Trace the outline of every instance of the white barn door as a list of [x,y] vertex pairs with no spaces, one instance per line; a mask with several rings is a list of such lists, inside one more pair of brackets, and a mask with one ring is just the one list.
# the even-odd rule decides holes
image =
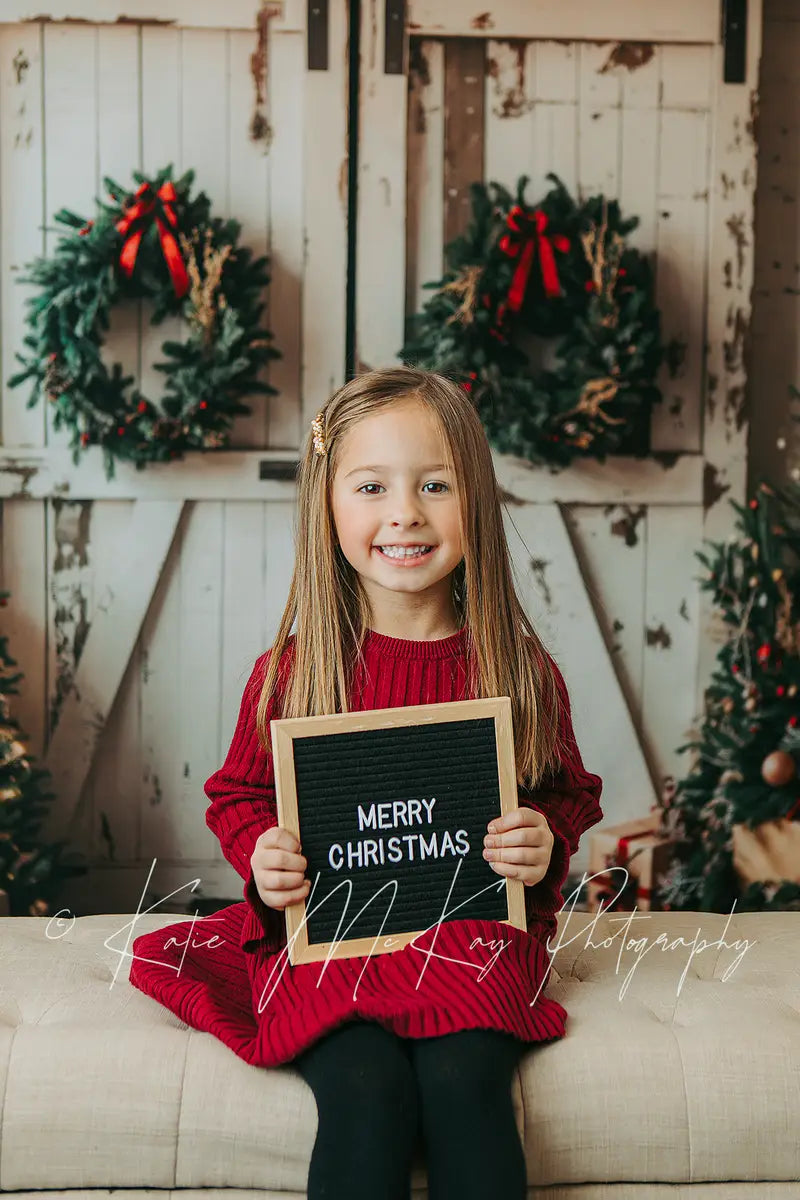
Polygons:
[[[513,190],[519,175],[532,177],[526,195],[534,203],[550,187],[544,176],[554,170],[578,197],[603,192],[641,220],[631,241],[654,259],[665,339],[684,343],[683,361],[660,379],[665,399],[653,412],[650,460],[616,456],[556,473],[496,454],[497,473],[508,495],[506,515],[518,582],[529,613],[563,668],[573,699],[576,731],[586,765],[605,777],[604,807],[609,823],[647,812],[665,775],[686,773],[689,757],[674,754],[700,710],[719,631],[696,582],[702,566],[694,556],[704,538],[724,538],[733,526],[729,499],[744,499],[747,443],[744,348],[750,317],[756,148],[754,138],[761,21],[761,0],[749,0],[746,27],[722,26],[719,0],[674,0],[670,4],[585,0],[500,0],[485,12],[458,0],[411,0],[405,5],[363,6],[356,319],[357,361],[363,368],[397,361],[404,339],[404,318],[424,304],[423,283],[442,277],[443,248],[467,224],[471,180],[497,180]],[[586,845],[573,866],[586,865]]]
[[[239,897],[241,884],[205,828],[203,782],[220,764],[230,741],[243,687],[255,659],[270,643],[286,599],[293,561],[294,463],[310,421],[329,391],[344,381],[347,241],[347,8],[344,0],[331,0],[324,13],[300,0],[165,0],[156,6],[141,0],[58,0],[43,10],[22,0],[4,0],[0,12],[0,400],[2,411],[0,466],[2,586],[12,593],[2,625],[25,678],[14,708],[34,753],[51,770],[56,801],[43,837],[63,836],[91,861],[91,874],[71,885],[63,904],[77,912],[134,910],[156,859],[147,899],[175,892],[173,904],[190,904],[187,881],[201,877],[200,895]],[[278,395],[250,397],[252,416],[237,418],[230,450],[137,470],[118,466],[115,481],[106,481],[99,452],[87,454],[76,469],[45,405],[26,409],[27,389],[7,387],[25,331],[23,302],[30,289],[15,282],[24,263],[54,246],[53,214],[63,206],[89,216],[106,174],[125,185],[134,167],[151,174],[171,162],[178,174],[192,167],[217,216],[236,218],[242,224],[241,243],[271,258],[265,319],[281,355],[264,374]],[[153,370],[163,340],[180,329],[149,326],[149,313],[137,306],[115,311],[103,352],[157,400],[164,378]]]

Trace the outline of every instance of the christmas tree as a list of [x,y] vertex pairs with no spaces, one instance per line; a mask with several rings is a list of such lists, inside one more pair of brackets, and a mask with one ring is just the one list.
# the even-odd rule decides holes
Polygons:
[[[13,670],[18,664],[9,654],[7,637],[0,635],[0,890],[8,894],[10,916],[49,916],[61,880],[68,876],[87,874],[86,865],[77,865],[78,856],[66,857],[64,853],[66,842],[45,846],[37,845],[36,836],[52,795],[44,790],[49,773],[37,766],[24,745],[25,735],[11,713],[8,697],[19,693],[17,685],[24,675]],[[5,607],[9,593],[0,591],[0,606]]]
[[800,653],[800,488],[792,484],[780,490],[762,482],[746,507],[732,501],[738,516],[736,531],[724,542],[705,542],[714,553],[695,552],[708,571],[699,581],[702,589],[712,591],[727,632],[705,698],[705,714],[699,734],[677,751],[696,751],[690,772],[661,801],[665,826],[677,840],[676,853],[658,887],[664,909],[730,912],[735,902],[736,910],[800,909],[800,862],[790,878],[743,882],[735,862],[736,839],[757,828],[786,829],[784,822],[800,818],[800,785],[796,766],[800,751]]

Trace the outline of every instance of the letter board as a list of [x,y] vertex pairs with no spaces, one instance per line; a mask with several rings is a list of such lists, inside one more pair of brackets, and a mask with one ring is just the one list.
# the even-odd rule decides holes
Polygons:
[[495,920],[526,928],[523,883],[497,874],[481,855],[488,821],[518,807],[510,698],[499,697],[272,720],[271,733],[279,824],[294,833],[301,842],[311,888],[306,899],[286,907],[287,935],[291,963],[392,952],[441,922],[470,918]]

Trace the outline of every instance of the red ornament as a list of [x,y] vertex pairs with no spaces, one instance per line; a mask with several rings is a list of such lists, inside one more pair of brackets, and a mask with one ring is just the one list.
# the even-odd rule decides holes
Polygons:
[[753,510],[758,507],[758,500],[754,498],[749,501],[749,507]]
[[207,401],[203,400],[204,401],[201,401],[199,405],[200,409],[205,409],[209,406],[208,405]]
[[124,426],[119,426],[117,429],[117,434],[120,436],[124,435],[125,431],[125,430]]
[[789,726],[796,727],[798,720],[797,716],[794,715],[789,718]]
[[779,696],[783,696],[785,690],[783,685],[778,685],[776,688],[776,694]]
[[592,292],[596,289],[592,280],[587,280],[585,284],[585,290],[588,294]]
[[761,773],[764,781],[774,787],[784,786],[797,776],[797,767],[794,757],[786,751],[778,750],[769,754],[764,760],[761,767]]
[[147,401],[141,400],[137,406],[137,410],[141,415],[147,411]]
[[88,432],[83,432],[81,435],[81,444],[85,446],[90,442],[90,436]]
[[738,664],[734,663],[731,668],[732,672],[732,673],[736,674],[738,673],[740,668],[739,668]]
[[757,649],[757,657],[760,662],[763,662],[770,657],[771,649],[770,644],[764,643]]

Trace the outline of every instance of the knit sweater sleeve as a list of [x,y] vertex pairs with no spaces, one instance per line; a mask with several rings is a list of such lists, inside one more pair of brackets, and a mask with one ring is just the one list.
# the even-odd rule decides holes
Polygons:
[[[258,894],[250,862],[257,839],[267,829],[278,824],[272,757],[268,759],[257,735],[256,712],[271,650],[258,657],[245,687],[232,740],[224,762],[205,782],[204,791],[210,803],[206,811],[206,824],[219,840],[223,854],[244,880],[243,897],[257,921],[244,920],[241,947],[249,952],[264,944],[270,950],[280,949],[286,942],[284,912],[266,906]],[[276,709],[273,696],[267,715],[269,720]],[[260,928],[264,936],[245,936]]]
[[570,857],[577,851],[580,838],[585,831],[603,819],[603,811],[599,803],[603,785],[601,777],[586,770],[574,735],[569,697],[564,679],[554,660],[550,658],[560,699],[559,735],[566,748],[557,772],[532,791],[519,788],[519,804],[542,812],[554,836],[551,860],[545,876],[537,884],[525,888],[527,919],[554,916],[564,904],[561,890],[568,874]]

